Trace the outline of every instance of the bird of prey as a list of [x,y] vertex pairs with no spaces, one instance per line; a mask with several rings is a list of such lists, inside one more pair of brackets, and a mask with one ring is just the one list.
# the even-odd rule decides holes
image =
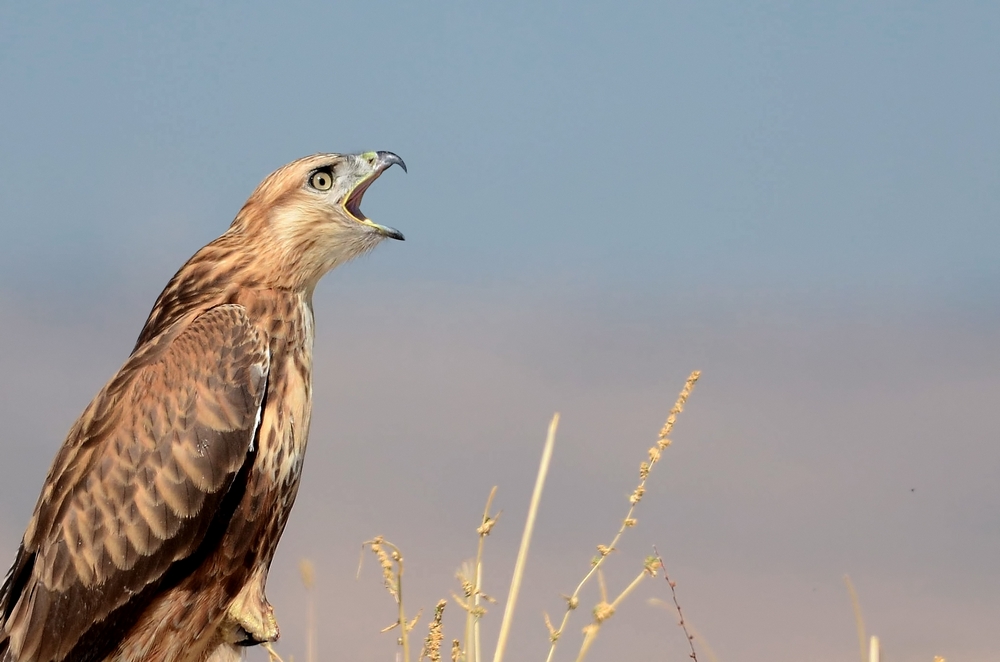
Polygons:
[[218,662],[239,659],[241,647],[274,641],[279,629],[264,592],[269,566],[297,493],[310,422],[314,286],[327,271],[375,247],[383,238],[403,239],[402,233],[369,220],[358,207],[366,190],[389,166],[406,164],[390,151],[350,155],[320,154],[298,160],[269,175],[249,198],[227,231],[195,254],[168,283],[152,309],[130,356],[72,427],[52,465],[12,567],[0,591],[0,662]]

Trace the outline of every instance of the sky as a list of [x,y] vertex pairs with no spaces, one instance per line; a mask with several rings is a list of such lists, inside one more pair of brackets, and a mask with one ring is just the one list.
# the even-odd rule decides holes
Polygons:
[[[988,659],[1000,649],[995,624],[1000,616],[1000,454],[996,408],[1000,387],[1000,123],[1000,9],[991,3],[515,2],[500,3],[6,3],[0,6],[0,273],[0,419],[0,552],[13,556],[52,457],[75,418],[126,357],[157,293],[188,256],[222,232],[261,178],[293,158],[320,151],[390,150],[405,158],[410,172],[392,169],[365,195],[365,213],[407,236],[327,275],[316,293],[315,413],[302,490],[271,571],[269,591],[283,629],[278,651],[304,660],[305,593],[297,576],[299,558],[316,562],[320,659],[394,660],[393,607],[371,559],[355,580],[360,542],[382,533],[403,547],[413,611],[457,591],[454,570],[475,553],[475,528],[492,485],[504,515],[487,542],[487,593],[505,595],[547,423],[556,410],[563,419],[514,627],[512,659],[543,659],[548,647],[541,611],[554,614],[624,517],[639,465],[690,370],[704,372],[630,530],[608,562],[608,591],[627,585],[655,544],[666,560],[703,660],[833,660],[858,655],[854,618],[843,577],[851,575],[867,622],[893,659]],[[671,597],[662,579],[643,584],[603,628],[589,659],[684,659],[688,651],[673,613],[649,602]],[[580,608],[556,656],[573,659],[589,611]],[[492,607],[483,627],[494,636],[503,604]],[[446,637],[458,636],[458,608],[445,616]]]

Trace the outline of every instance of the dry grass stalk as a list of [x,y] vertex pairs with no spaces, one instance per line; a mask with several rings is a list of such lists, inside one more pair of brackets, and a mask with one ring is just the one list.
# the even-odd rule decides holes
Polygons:
[[305,559],[300,560],[299,567],[301,578],[307,594],[306,644],[306,662],[315,662],[316,640],[314,587],[315,583],[315,571],[313,563],[309,559]]
[[857,593],[849,576],[845,574],[844,580],[851,599],[854,613],[859,644],[861,662],[866,662],[866,637],[865,626],[859,599]]
[[[716,656],[709,643],[701,633],[697,630],[693,624],[685,619],[685,628],[694,639],[698,641],[702,650],[704,655],[712,662],[719,662],[718,656]],[[676,606],[661,599],[653,597],[648,599],[648,605],[661,608],[669,612],[676,613]]]
[[[597,573],[610,552],[614,550],[625,530],[636,525],[637,521],[634,517],[635,510],[644,495],[647,480],[653,466],[659,461],[663,450],[671,444],[670,435],[677,419],[702,372],[696,370],[689,375],[657,438],[657,442],[648,451],[648,460],[640,463],[639,474],[640,481],[629,499],[630,507],[617,533],[609,545],[598,545],[598,556],[592,560],[591,569],[584,577],[570,596],[564,596],[568,605],[558,628],[553,628],[547,614],[546,621],[550,635],[550,649],[545,662],[552,662],[557,644],[567,625],[570,615],[579,604],[579,594],[588,581]],[[589,647],[587,636],[592,641],[596,633],[589,635],[585,629],[584,645]]]
[[694,645],[694,637],[689,631],[680,605],[676,593],[676,583],[671,580],[668,575],[663,560],[655,546],[653,547],[655,558],[659,566],[662,570],[665,578],[670,588],[674,606],[678,616],[679,624],[683,631],[688,641],[691,652],[689,657],[695,662],[698,660]]
[[881,650],[879,638],[876,636],[870,636],[869,657],[869,662],[880,662],[881,658]]
[[[410,662],[408,635],[416,624],[420,616],[420,612],[410,621],[406,620],[402,595],[403,559],[401,552],[397,546],[385,540],[383,536],[378,536],[372,540],[362,543],[362,552],[366,546],[377,556],[382,571],[384,586],[397,603],[398,611],[397,621],[381,631],[387,632],[397,627],[401,629],[397,642],[403,649],[403,662]],[[361,566],[359,563],[358,574],[360,575]]]
[[464,599],[452,593],[454,601],[466,612],[465,639],[465,646],[460,649],[459,654],[464,662],[479,662],[481,658],[479,621],[486,611],[482,601],[495,602],[492,598],[482,591],[483,555],[485,539],[491,532],[499,517],[499,513],[495,516],[490,515],[492,503],[498,489],[494,485],[487,500],[480,526],[476,530],[479,537],[475,564],[470,568],[463,564],[463,568],[458,573],[458,578],[461,582]]
[[560,416],[557,412],[551,420],[532,496],[510,587],[494,656],[494,662],[501,662],[503,658],[523,575],[538,508],[540,501],[551,458]]
[[280,656],[273,648],[271,642],[264,642],[261,646],[267,653],[269,657],[269,662],[284,662]]
[[598,572],[598,577],[601,595],[601,600],[593,610],[594,621],[583,629],[584,639],[575,662],[582,662],[590,648],[604,622],[612,617],[621,603],[640,583],[647,576],[655,576],[656,570],[656,561],[654,557],[650,557],[645,560],[643,569],[629,585],[611,602],[607,602],[607,592],[602,572]]
[[[634,527],[637,522],[633,515],[645,492],[645,486],[652,467],[659,461],[663,449],[672,444],[669,437],[675,423],[700,375],[700,371],[694,371],[688,378],[663,427],[654,446],[648,450],[649,460],[641,463],[639,471],[640,482],[629,499],[630,508],[619,530],[609,545],[598,545],[598,555],[592,562],[592,566],[571,596],[565,596],[567,609],[557,630],[546,613],[544,619],[550,633],[551,646],[546,661],[551,662],[556,645],[567,624],[569,615],[579,604],[579,593],[590,578],[597,574],[600,583],[601,601],[593,611],[594,621],[584,629],[585,637],[577,659],[583,660],[603,623],[613,615],[619,605],[647,575],[655,577],[656,567],[665,567],[658,555],[647,558],[642,572],[612,601],[608,602],[601,567],[605,559],[615,548],[626,528]],[[487,501],[481,524],[477,529],[479,541],[475,565],[464,567],[459,573],[464,599],[452,594],[455,600],[466,612],[465,642],[452,640],[451,662],[481,662],[479,635],[479,620],[485,612],[482,601],[494,601],[482,592],[483,547],[486,538],[499,518],[489,514],[496,490],[494,486]],[[550,424],[517,558],[493,661],[502,662],[517,600],[539,505],[552,454],[559,418],[557,412]],[[400,550],[379,536],[362,544],[362,549],[368,547],[378,558],[385,586],[398,605],[398,620],[383,631],[388,631],[398,626],[401,632],[398,642],[401,647],[404,662],[409,662],[408,634],[419,618],[419,614],[411,621],[406,621],[402,596],[403,559]],[[420,656],[437,662],[441,660],[440,648],[443,638],[442,616],[445,602],[441,601],[438,605]],[[307,576],[303,569],[303,581],[308,583]]]

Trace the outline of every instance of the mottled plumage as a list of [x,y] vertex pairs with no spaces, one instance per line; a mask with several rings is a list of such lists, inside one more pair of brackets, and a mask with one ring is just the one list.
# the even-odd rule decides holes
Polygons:
[[237,659],[239,647],[277,639],[278,627],[264,592],[268,569],[297,492],[310,422],[313,329],[312,292],[323,273],[377,245],[384,237],[402,239],[402,234],[367,220],[357,207],[366,187],[400,158],[386,151],[356,155],[318,154],[289,164],[269,176],[252,195],[225,234],[196,253],[170,281],[155,304],[130,357],[74,424],[52,465],[14,563],[0,591],[0,662],[122,661],[195,662]]

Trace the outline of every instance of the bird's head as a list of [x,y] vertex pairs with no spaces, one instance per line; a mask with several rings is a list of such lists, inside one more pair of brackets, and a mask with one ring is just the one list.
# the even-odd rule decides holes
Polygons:
[[323,274],[336,266],[370,250],[385,238],[403,240],[400,231],[373,222],[360,209],[361,200],[368,187],[387,169],[395,164],[406,170],[403,160],[391,152],[379,151],[359,154],[318,154],[297,160],[272,173],[258,186],[236,218],[227,234],[244,242],[254,262],[273,277],[267,279],[286,286],[312,288]]

